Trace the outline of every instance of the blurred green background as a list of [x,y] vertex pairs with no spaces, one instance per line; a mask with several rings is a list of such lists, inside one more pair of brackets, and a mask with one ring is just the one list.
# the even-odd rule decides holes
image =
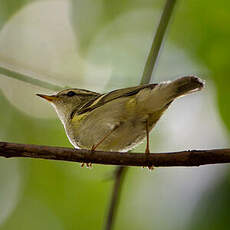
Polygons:
[[[88,89],[100,92],[104,92],[121,87],[138,85],[148,52],[165,1],[159,0],[38,0],[0,0],[0,65],[29,75],[36,78],[61,85]],[[206,80],[206,88],[202,92],[177,100],[168,110],[151,134],[151,152],[191,149],[204,149],[228,147],[230,126],[230,63],[230,2],[226,0],[213,1],[178,0],[156,70],[152,82],[173,79],[181,75],[196,74]],[[30,159],[0,159],[0,230],[53,229],[57,230],[88,229],[102,229],[113,182],[109,179],[115,167],[94,165],[93,169],[79,168],[81,164]],[[114,229],[160,229],[169,230],[200,229],[204,230],[229,229],[230,221],[229,215],[230,199],[230,173],[228,165],[211,165],[194,168],[160,168],[150,172],[146,169],[134,168],[129,170],[124,186],[117,218]],[[0,76],[0,141],[59,146],[71,146],[66,137],[62,126],[51,106],[35,96],[35,93],[45,93],[50,91],[16,80]],[[144,143],[134,151],[144,151]]]

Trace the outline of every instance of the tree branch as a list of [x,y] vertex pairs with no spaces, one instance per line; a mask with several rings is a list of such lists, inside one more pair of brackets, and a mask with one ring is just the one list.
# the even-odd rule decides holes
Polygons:
[[96,151],[92,153],[90,150],[77,149],[58,147],[45,146],[25,144],[21,144],[5,142],[0,142],[0,156],[8,158],[15,157],[35,158],[66,161],[91,163],[111,165],[136,166],[151,166],[160,167],[183,166],[197,166],[211,164],[230,163],[230,149],[223,149],[201,150],[192,150],[176,152],[162,153],[152,153],[146,158],[145,154],[141,153],[130,153],[112,152]]

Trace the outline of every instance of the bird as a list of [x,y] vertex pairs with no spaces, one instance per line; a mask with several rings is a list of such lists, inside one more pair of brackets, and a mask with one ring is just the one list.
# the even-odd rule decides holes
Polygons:
[[53,95],[36,94],[40,97],[47,100],[55,109],[59,118],[64,126],[65,131],[71,144],[76,148],[92,150],[126,152],[134,148],[139,144],[147,137],[147,141],[145,151],[146,156],[150,153],[149,144],[149,134],[162,115],[175,99],[194,92],[199,91],[204,87],[204,81],[195,76],[184,76],[171,81],[167,81],[159,83],[142,85],[127,88],[117,89],[107,93],[102,94],[84,89],[73,88],[65,89]]

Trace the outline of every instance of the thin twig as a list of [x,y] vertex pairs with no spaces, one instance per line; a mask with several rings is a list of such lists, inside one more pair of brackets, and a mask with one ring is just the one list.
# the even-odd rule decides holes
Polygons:
[[121,189],[125,176],[126,170],[127,172],[128,167],[120,166],[119,165],[116,169],[115,174],[115,179],[112,194],[110,204],[108,210],[108,215],[106,219],[106,223],[105,230],[107,230],[111,229],[111,226],[113,226],[113,221],[114,223],[116,213],[120,199]]
[[162,43],[165,35],[165,33],[171,17],[176,1],[177,0],[167,0],[162,14],[161,17],[160,22],[157,28],[156,34],[152,43],[151,49],[148,56],[144,69],[141,81],[141,84],[146,84],[150,82],[153,71],[158,59],[160,48],[162,47]]
[[97,151],[93,152],[90,150],[76,149],[60,147],[43,146],[39,145],[22,144],[5,142],[0,142],[0,156],[8,158],[16,157],[33,158],[78,162],[90,163],[97,164],[116,165],[131,166],[151,166],[160,167],[183,166],[197,166],[209,164],[230,163],[230,149],[223,149],[201,150],[192,150],[176,152],[160,153],[150,153],[147,158],[146,155],[142,153],[131,153],[111,152]]
[[[160,48],[161,48],[164,36],[173,10],[176,2],[176,0],[167,0],[161,16],[161,18],[155,35],[152,44],[146,63],[144,69],[140,84],[147,84],[150,82],[153,71],[156,65],[157,59],[159,55]],[[116,211],[119,205],[119,202],[123,183],[125,175],[125,173],[127,173],[128,168],[126,168],[122,166],[117,169],[115,174],[115,178],[112,195],[109,207],[108,216],[106,220],[105,230],[111,230],[114,222],[114,217],[116,213]]]
[[29,83],[33,85],[48,89],[57,91],[63,89],[63,87],[56,85],[52,83],[46,82],[48,81],[43,81],[32,77],[28,75],[21,73],[17,71],[17,72],[8,68],[1,66],[0,67],[0,73],[1,75],[6,77],[15,79]]

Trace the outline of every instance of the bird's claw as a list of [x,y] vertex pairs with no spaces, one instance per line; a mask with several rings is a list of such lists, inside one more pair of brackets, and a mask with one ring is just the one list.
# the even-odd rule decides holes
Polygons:
[[92,163],[91,162],[86,164],[88,168],[92,168]]
[[[147,159],[148,159],[150,152],[149,147],[147,146],[145,151],[145,155]],[[152,171],[154,169],[154,165],[149,165],[151,166],[147,166],[150,171]],[[145,166],[142,167],[145,168]]]
[[148,166],[148,168],[150,171],[154,170],[154,165],[150,165],[152,166]]
[[142,168],[149,167],[147,168],[151,171],[155,169],[154,165],[150,166],[142,166]]
[[86,164],[87,169],[88,168],[92,168],[92,163],[90,162],[88,163],[84,163],[84,161],[81,165],[82,169],[85,165]]

